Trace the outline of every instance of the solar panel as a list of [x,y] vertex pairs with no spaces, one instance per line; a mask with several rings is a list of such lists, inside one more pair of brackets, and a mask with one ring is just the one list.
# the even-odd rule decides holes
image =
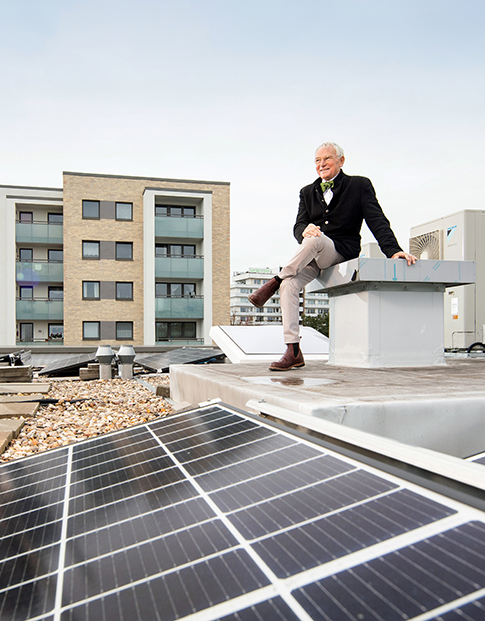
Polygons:
[[96,352],[86,354],[82,354],[57,360],[45,366],[37,375],[56,376],[60,376],[85,366],[90,363],[94,363],[96,360]]
[[320,619],[328,621],[374,619],[483,619],[485,591],[485,512],[435,494],[325,448],[309,439],[220,404],[210,404],[182,413],[0,466],[0,619],[7,621],[215,620],[234,621]]
[[144,354],[140,354],[135,357],[135,362],[149,370],[157,372],[157,371],[167,373],[171,364],[195,364],[213,361],[220,361],[226,356],[220,349],[214,348],[195,348],[186,347],[162,353],[158,353],[149,355]]

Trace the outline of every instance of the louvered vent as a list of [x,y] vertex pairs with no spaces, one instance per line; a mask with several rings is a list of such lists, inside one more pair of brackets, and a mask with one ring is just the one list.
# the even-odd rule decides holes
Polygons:
[[440,260],[440,230],[436,230],[411,238],[410,241],[410,253],[416,255],[419,259]]

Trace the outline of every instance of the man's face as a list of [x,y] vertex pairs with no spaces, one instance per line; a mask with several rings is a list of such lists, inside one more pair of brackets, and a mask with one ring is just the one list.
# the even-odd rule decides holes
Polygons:
[[333,179],[339,172],[344,163],[345,159],[344,157],[338,158],[334,147],[331,146],[327,147],[320,147],[317,151],[315,157],[315,163],[318,176],[325,180]]

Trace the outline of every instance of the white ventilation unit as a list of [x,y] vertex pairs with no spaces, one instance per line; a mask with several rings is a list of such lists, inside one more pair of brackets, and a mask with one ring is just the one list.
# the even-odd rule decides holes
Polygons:
[[441,230],[435,230],[411,238],[409,243],[410,253],[418,257],[418,259],[427,260],[439,260],[442,258],[441,243]]
[[452,350],[466,348],[476,342],[485,342],[485,243],[485,210],[464,210],[412,228],[409,246],[410,252],[422,260],[446,261],[451,260],[464,261],[468,260],[476,262],[476,284],[452,287],[446,290],[444,306],[445,347]]

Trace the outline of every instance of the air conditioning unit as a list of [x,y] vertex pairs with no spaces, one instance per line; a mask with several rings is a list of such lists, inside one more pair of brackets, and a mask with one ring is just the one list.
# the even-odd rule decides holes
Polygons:
[[441,245],[441,230],[435,230],[411,238],[409,243],[410,253],[418,257],[418,259],[427,260],[439,260],[442,258]]
[[485,210],[464,210],[411,228],[411,236],[409,244],[410,252],[422,260],[470,260],[476,262],[476,284],[449,288],[445,292],[444,312],[445,338],[445,349],[465,349],[475,342],[485,342],[485,243]]

